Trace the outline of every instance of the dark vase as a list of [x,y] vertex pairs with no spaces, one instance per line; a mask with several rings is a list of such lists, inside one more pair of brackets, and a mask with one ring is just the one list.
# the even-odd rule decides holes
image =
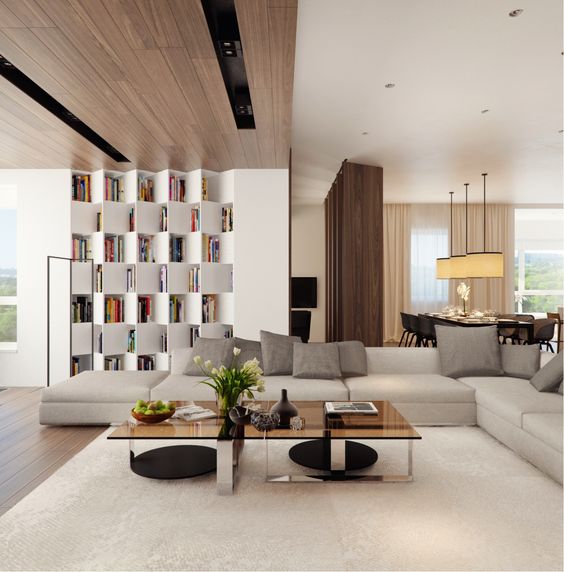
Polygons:
[[280,428],[289,428],[291,417],[298,416],[298,409],[288,398],[286,389],[281,389],[281,399],[271,408],[271,412],[275,412],[279,414],[280,418],[279,425]]

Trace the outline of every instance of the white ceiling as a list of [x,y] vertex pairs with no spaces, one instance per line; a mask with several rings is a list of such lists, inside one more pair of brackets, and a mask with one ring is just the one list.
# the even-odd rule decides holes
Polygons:
[[[488,171],[488,202],[562,203],[562,141],[563,113],[562,0],[299,0],[292,134],[293,192],[295,203],[319,203],[325,196],[343,159],[384,167],[384,198],[386,202],[448,202],[448,191],[456,191],[455,201],[462,202],[465,182],[470,182],[470,201],[481,201],[482,172]],[[518,18],[510,18],[507,14],[518,7],[525,10]],[[396,83],[395,89],[385,89],[385,83]]]

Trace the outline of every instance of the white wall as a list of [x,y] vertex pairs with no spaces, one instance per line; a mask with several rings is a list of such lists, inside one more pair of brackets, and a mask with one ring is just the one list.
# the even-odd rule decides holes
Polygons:
[[47,351],[46,347],[47,329],[46,276],[48,255],[70,256],[70,170],[4,170],[0,169],[0,185],[16,185],[18,213],[17,222],[17,267],[18,293],[17,352],[0,352],[0,386],[46,386]]
[[235,216],[234,239],[234,332],[236,336],[257,340],[261,329],[287,335],[289,328],[289,175],[286,169],[235,170],[234,201]]
[[324,204],[318,205],[294,205],[292,209],[292,276],[301,277],[317,277],[317,308],[312,310],[310,341],[315,342],[325,342],[325,223]]

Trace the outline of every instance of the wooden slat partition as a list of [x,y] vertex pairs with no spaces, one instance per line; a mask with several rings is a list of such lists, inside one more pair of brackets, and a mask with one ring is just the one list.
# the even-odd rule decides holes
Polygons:
[[325,202],[326,216],[326,341],[360,340],[367,346],[381,346],[383,342],[383,168],[358,164],[344,161]]

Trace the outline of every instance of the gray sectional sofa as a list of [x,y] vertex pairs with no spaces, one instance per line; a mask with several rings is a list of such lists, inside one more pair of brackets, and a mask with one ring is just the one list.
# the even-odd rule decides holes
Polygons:
[[[262,400],[278,401],[282,389],[287,389],[291,400],[389,400],[411,423],[421,425],[477,425],[562,484],[562,438],[563,398],[559,393],[539,393],[527,380],[504,376],[451,378],[442,375],[438,350],[429,348],[366,348],[369,375],[342,379],[300,379],[289,376],[265,376],[266,391],[258,396]],[[102,425],[125,420],[136,399],[188,400],[214,400],[213,390],[200,382],[202,376],[186,376],[181,373],[190,357],[190,350],[177,350],[172,355],[171,372],[84,372],[73,378],[43,390],[39,422],[50,425]],[[541,367],[554,355],[541,352]]]

